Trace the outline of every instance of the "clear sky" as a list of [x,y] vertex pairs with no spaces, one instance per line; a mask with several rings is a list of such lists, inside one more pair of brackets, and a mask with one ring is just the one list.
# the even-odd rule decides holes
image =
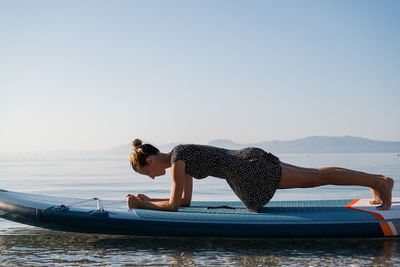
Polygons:
[[179,142],[205,143],[218,138],[230,139],[239,143],[293,139],[314,135],[344,136],[351,135],[380,140],[400,141],[400,1],[304,1],[117,1],[38,1],[0,0],[0,151],[22,151],[62,149],[80,150],[108,148],[130,142],[134,138],[141,138],[156,144]]

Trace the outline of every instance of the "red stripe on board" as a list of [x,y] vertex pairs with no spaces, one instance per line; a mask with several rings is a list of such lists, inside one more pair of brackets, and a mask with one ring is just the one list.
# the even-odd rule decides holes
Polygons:
[[[352,206],[359,201],[359,199],[355,199],[345,205],[345,209],[346,208],[357,211],[368,213],[374,215],[374,217],[378,220],[384,220],[384,218],[381,214],[369,211],[361,210],[362,209],[353,208]],[[393,233],[388,223],[386,222],[379,222],[380,225],[383,232],[385,236],[393,236]]]
[[390,225],[386,222],[381,222],[379,223],[383,231],[385,236],[393,236],[393,233],[390,227]]
[[353,199],[352,201],[345,205],[345,207],[350,207],[360,200],[361,199]]

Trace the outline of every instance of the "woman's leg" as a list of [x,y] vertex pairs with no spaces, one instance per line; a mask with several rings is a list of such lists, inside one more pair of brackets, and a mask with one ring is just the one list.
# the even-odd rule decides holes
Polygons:
[[314,169],[315,168],[304,168],[281,162],[282,172],[281,181],[278,188],[280,189],[297,188],[304,188],[315,187],[325,185],[354,185],[370,187],[374,198],[370,203],[373,204],[378,204],[383,203],[376,209],[384,210],[389,209],[391,205],[391,195],[394,181],[390,178],[380,175],[370,174],[337,167],[330,167]]

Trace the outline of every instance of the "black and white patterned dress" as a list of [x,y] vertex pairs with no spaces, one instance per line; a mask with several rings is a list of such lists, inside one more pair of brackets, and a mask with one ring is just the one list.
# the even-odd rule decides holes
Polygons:
[[204,145],[188,144],[184,144],[175,146],[170,153],[171,161],[171,167],[177,160],[181,160],[185,162],[185,173],[197,179],[202,179],[208,176],[212,176],[225,179],[235,193],[248,210],[257,211],[270,201],[278,188],[281,178],[281,168],[279,158],[259,148],[251,147],[238,150],[230,150],[222,148]]

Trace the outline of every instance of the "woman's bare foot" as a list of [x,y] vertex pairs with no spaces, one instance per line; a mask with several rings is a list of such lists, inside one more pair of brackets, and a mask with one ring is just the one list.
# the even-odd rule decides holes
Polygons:
[[391,207],[392,195],[392,191],[394,183],[393,179],[392,179],[388,177],[383,177],[382,179],[378,181],[378,184],[376,190],[377,191],[382,202],[382,204],[376,207],[379,210],[386,210],[390,208]]
[[371,192],[374,198],[374,199],[369,201],[370,206],[371,205],[380,204],[382,203],[382,201],[380,197],[379,192],[372,188],[371,187]]

